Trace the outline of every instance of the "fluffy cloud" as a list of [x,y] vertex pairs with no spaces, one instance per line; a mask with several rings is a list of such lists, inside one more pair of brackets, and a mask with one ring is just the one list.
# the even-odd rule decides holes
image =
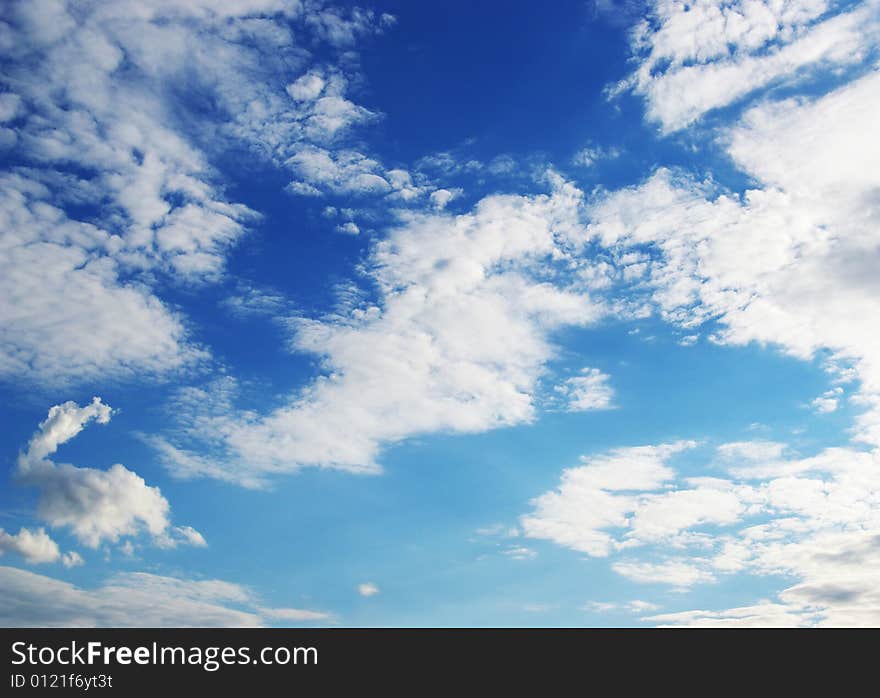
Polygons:
[[[354,126],[372,120],[376,115],[346,98],[349,76],[333,63],[317,59],[310,49],[322,41],[349,51],[353,40],[389,27],[389,18],[355,8],[340,10],[294,0],[245,0],[233,3],[164,1],[72,3],[61,0],[23,0],[5,4],[0,27],[4,51],[0,98],[0,118],[6,125],[0,142],[15,165],[0,182],[0,376],[55,384],[137,373],[159,374],[191,367],[207,356],[190,338],[184,319],[159,298],[164,283],[206,283],[222,276],[226,254],[257,216],[244,205],[229,200],[211,161],[217,153],[243,147],[283,168],[286,164],[315,182],[303,186],[323,186],[326,176],[296,159],[310,148],[327,148],[331,162],[366,161],[365,156],[337,151],[336,141]],[[352,190],[366,188],[367,174],[344,166],[333,181]]]
[[823,394],[811,401],[811,405],[818,413],[828,413],[836,411],[839,407],[840,397],[843,393],[843,388],[838,386],[823,393]]
[[588,145],[577,151],[572,158],[572,164],[581,167],[588,168],[593,166],[598,162],[605,159],[613,159],[619,157],[621,153],[617,148],[605,148],[595,145]]
[[440,210],[444,209],[450,201],[454,199],[462,193],[462,189],[436,189],[429,197],[431,203],[435,209]]
[[660,255],[648,265],[652,300],[667,319],[692,328],[711,318],[721,323],[713,341],[739,345],[751,342],[775,345],[804,360],[826,351],[828,368],[843,380],[860,379],[857,401],[867,408],[857,426],[860,440],[880,444],[880,329],[863,319],[880,316],[880,290],[876,274],[880,220],[875,203],[880,180],[880,148],[873,137],[873,116],[880,107],[880,73],[874,71],[819,98],[765,103],[753,107],[725,136],[729,154],[740,167],[765,186],[738,195],[661,169],[639,187],[613,193],[594,207],[592,229],[603,243],[624,248],[652,246]]
[[659,123],[665,133],[681,129],[694,121],[707,111],[727,105],[772,82],[802,78],[805,71],[854,65],[869,57],[871,48],[877,40],[880,27],[877,0],[866,0],[839,14],[829,13],[830,5],[826,0],[735,0],[729,3],[710,0],[683,3],[672,0],[654,0],[648,17],[634,31],[633,46],[639,60],[639,67],[631,77],[618,86],[617,90],[630,89],[646,98],[648,118]]
[[190,343],[183,319],[142,285],[122,282],[120,270],[110,251],[117,247],[120,239],[94,226],[69,219],[61,209],[51,204],[50,188],[23,175],[5,175],[0,182],[0,227],[3,231],[0,252],[0,376],[34,379],[55,384],[110,375],[125,376],[135,371],[160,373],[194,364],[206,356],[204,351]]
[[75,567],[83,564],[83,559],[77,552],[72,551],[62,554],[57,544],[46,532],[42,527],[32,530],[22,527],[17,534],[10,534],[0,528],[0,553],[9,552],[19,555],[31,564],[40,564],[61,561],[65,567]]
[[565,401],[565,409],[573,412],[600,409],[606,409],[612,406],[614,394],[613,388],[608,384],[610,377],[595,368],[584,368],[579,375],[565,380],[556,390]]
[[534,511],[522,517],[521,525],[526,536],[546,539],[592,556],[614,556],[611,569],[639,584],[666,584],[681,590],[728,575],[784,576],[797,582],[778,593],[779,601],[766,606],[713,613],[689,612],[652,618],[655,622],[689,624],[815,624],[844,625],[877,623],[880,598],[876,592],[880,569],[880,452],[832,447],[806,459],[782,455],[782,449],[761,442],[720,445],[716,451],[716,469],[723,468],[724,477],[679,477],[666,461],[685,445],[625,449],[587,460],[586,465],[564,471],[559,488],[534,499]]
[[32,531],[26,528],[21,528],[18,534],[10,534],[0,528],[0,553],[10,552],[20,555],[29,563],[36,564],[54,562],[61,558],[61,554],[57,544],[42,528]]
[[684,591],[695,584],[700,583],[712,582],[716,579],[711,572],[687,561],[679,560],[672,560],[656,563],[627,560],[614,563],[611,568],[619,574],[636,582],[644,584],[666,584],[677,590]]
[[82,408],[72,401],[52,407],[18,460],[18,478],[21,483],[39,489],[38,515],[51,526],[68,528],[85,545],[95,548],[105,541],[116,543],[120,538],[147,532],[159,546],[171,547],[181,544],[205,546],[204,538],[191,527],[172,527],[169,520],[170,506],[158,488],[148,486],[143,479],[120,464],[115,464],[108,470],[82,468],[68,464],[58,464],[49,459],[59,446],[73,438],[90,422],[107,423],[111,416],[111,409],[97,398]]
[[381,592],[379,588],[375,583],[370,582],[366,582],[359,585],[357,589],[359,594],[364,597],[368,597],[373,596]]
[[313,145],[299,147],[285,163],[300,177],[291,186],[294,193],[319,195],[323,189],[334,193],[356,195],[385,194],[392,191],[392,186],[386,178],[381,163],[355,150],[340,150],[334,151]]
[[63,581],[9,567],[0,567],[0,578],[4,591],[0,606],[0,625],[11,627],[131,627],[249,627],[262,626],[272,622],[287,623],[327,621],[331,616],[323,612],[304,609],[263,607],[251,591],[243,586],[219,580],[189,580],[144,573],[117,574],[102,585],[93,589],[83,589]]
[[155,440],[171,469],[185,475],[217,475],[217,468],[227,469],[225,477],[242,481],[308,466],[334,467],[355,472],[376,472],[378,451],[385,445],[417,434],[443,431],[468,433],[532,421],[536,413],[535,397],[546,362],[555,355],[550,333],[561,326],[594,323],[605,312],[600,302],[587,295],[575,271],[581,262],[570,252],[584,235],[580,220],[581,193],[557,177],[552,194],[533,196],[492,196],[481,201],[472,212],[460,215],[405,213],[401,223],[376,245],[368,262],[370,279],[380,291],[378,303],[362,304],[323,319],[294,321],[294,349],[320,355],[326,373],[283,407],[267,415],[206,414],[189,429],[216,458],[208,462],[169,441]]
[[594,458],[584,460],[584,465],[565,470],[558,489],[541,495],[533,501],[534,512],[522,517],[520,522],[525,535],[533,538],[548,539],[592,556],[608,556],[617,543],[607,529],[627,527],[631,515],[641,504],[640,500],[628,492],[638,490],[657,490],[674,474],[665,461],[675,454],[694,446],[693,442],[678,442],[671,444],[625,448]]

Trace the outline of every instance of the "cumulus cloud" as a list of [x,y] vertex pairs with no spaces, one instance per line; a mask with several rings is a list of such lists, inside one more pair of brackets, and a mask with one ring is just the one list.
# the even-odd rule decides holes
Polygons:
[[82,557],[75,551],[70,551],[62,554],[57,543],[46,533],[45,529],[41,527],[34,530],[22,527],[17,534],[12,534],[0,529],[0,554],[11,553],[19,555],[29,564],[38,564],[51,563],[60,561],[65,567],[74,567],[84,564]]
[[225,195],[224,183],[211,164],[219,153],[243,148],[283,169],[285,163],[308,180],[299,183],[316,191],[328,182],[320,168],[298,160],[310,147],[327,150],[338,171],[330,178],[335,186],[353,191],[383,189],[382,167],[358,153],[339,149],[336,144],[351,128],[375,119],[375,114],[345,96],[354,66],[351,60],[318,61],[307,47],[325,41],[338,48],[390,26],[388,17],[355,8],[338,9],[292,0],[245,0],[236,3],[98,2],[82,4],[60,0],[17,0],[3,5],[5,45],[0,93],[0,120],[8,124],[1,139],[15,164],[0,182],[0,376],[54,384],[141,373],[162,374],[196,366],[208,356],[190,337],[185,318],[161,299],[165,284],[211,282],[223,276],[226,256],[256,218],[256,213]]
[[617,90],[630,89],[646,98],[648,118],[659,123],[663,131],[670,132],[684,128],[710,110],[725,106],[773,82],[803,78],[805,71],[856,65],[868,58],[880,31],[877,0],[867,0],[839,13],[833,13],[831,4],[825,0],[791,0],[783,3],[770,0],[737,0],[721,3],[711,0],[683,3],[672,0],[653,0],[647,17],[637,26],[633,34],[633,45],[639,64],[634,74],[617,86]]
[[652,618],[656,622],[686,624],[813,624],[844,625],[877,623],[877,582],[880,571],[880,499],[880,451],[861,451],[849,448],[829,448],[809,457],[797,457],[759,442],[750,447],[743,442],[718,446],[715,460],[723,469],[723,477],[680,477],[665,461],[683,445],[626,449],[588,459],[586,465],[564,471],[558,488],[533,500],[534,511],[520,519],[525,536],[545,539],[592,556],[612,556],[611,569],[640,584],[665,584],[680,590],[736,574],[788,577],[796,582],[779,592],[778,601],[759,607],[719,612],[690,612]]
[[291,186],[295,193],[320,195],[323,190],[328,190],[336,194],[344,194],[360,196],[391,193],[392,187],[380,162],[356,150],[333,150],[313,145],[304,145],[296,150],[285,162],[299,178]]
[[15,627],[254,627],[275,623],[322,622],[331,618],[330,614],[319,611],[291,608],[266,608],[247,587],[219,580],[190,580],[144,573],[119,573],[94,589],[85,589],[57,579],[9,567],[0,567],[0,582],[4,590],[0,605],[0,626]]
[[555,389],[564,400],[566,410],[574,412],[608,408],[612,406],[614,394],[613,388],[608,384],[610,376],[595,368],[584,368],[579,375],[568,379]]
[[347,222],[337,226],[336,229],[339,232],[350,235],[357,235],[360,233],[360,229],[358,225],[351,221]]
[[811,406],[818,412],[823,414],[833,412],[838,409],[840,400],[843,390],[840,386],[838,386],[825,392],[811,401]]
[[371,582],[366,582],[358,585],[357,589],[359,594],[364,597],[368,597],[376,595],[381,592],[380,591],[379,587],[375,584]]
[[754,106],[723,136],[732,159],[763,186],[739,195],[677,173],[660,170],[641,185],[612,194],[595,203],[592,230],[604,244],[643,249],[646,244],[660,253],[646,271],[652,300],[667,319],[689,329],[711,319],[721,324],[712,341],[734,345],[771,344],[805,360],[825,351],[828,370],[839,377],[856,376],[860,382],[855,400],[866,408],[857,425],[858,439],[880,445],[880,333],[875,324],[862,319],[880,315],[880,291],[876,273],[880,221],[874,201],[880,181],[880,148],[873,137],[873,116],[880,107],[880,74],[875,70],[819,98],[767,102]]
[[157,487],[149,487],[142,478],[118,463],[105,470],[78,467],[70,464],[58,464],[49,459],[59,446],[73,438],[92,420],[105,425],[111,418],[112,410],[97,397],[89,404],[82,407],[71,401],[52,407],[25,449],[19,456],[17,475],[20,483],[40,490],[37,515],[52,527],[68,528],[79,541],[94,549],[105,541],[115,543],[121,538],[147,532],[159,546],[172,547],[181,544],[205,546],[205,539],[191,527],[172,527],[169,520],[170,506]]
[[0,227],[3,231],[0,258],[0,376],[26,378],[58,384],[109,375],[130,376],[134,371],[161,373],[193,365],[205,357],[206,352],[189,341],[187,329],[181,317],[143,286],[122,281],[118,264],[110,254],[120,240],[93,225],[70,220],[63,210],[53,205],[49,188],[20,174],[6,174],[0,182]]
[[594,458],[584,459],[584,465],[564,470],[558,489],[542,494],[533,501],[534,511],[519,519],[525,536],[546,539],[593,556],[607,556],[618,544],[608,530],[627,526],[632,515],[641,505],[639,498],[632,495],[631,491],[660,489],[674,474],[665,462],[676,454],[694,446],[694,442],[678,442],[670,444],[624,448]]
[[441,188],[432,192],[429,197],[431,203],[435,209],[440,210],[444,209],[450,201],[454,199],[462,193],[462,189],[449,189]]
[[57,561],[61,556],[57,543],[49,537],[43,528],[32,531],[26,528],[21,528],[18,534],[10,534],[0,528],[0,553],[12,552],[21,556],[28,562],[32,564],[48,563]]
[[211,463],[202,462],[194,451],[176,443],[158,441],[171,471],[186,475],[216,475],[217,467],[227,469],[226,477],[243,481],[312,465],[365,473],[378,472],[377,457],[382,447],[417,434],[437,432],[469,433],[533,421],[536,414],[536,395],[546,363],[556,354],[550,334],[559,327],[594,323],[604,312],[601,301],[591,298],[572,270],[585,263],[572,253],[584,234],[580,219],[581,192],[557,177],[550,194],[531,196],[491,196],[481,201],[472,212],[459,215],[405,213],[400,224],[376,245],[367,264],[370,279],[379,290],[379,302],[359,305],[323,319],[295,319],[293,348],[321,356],[325,374],[270,415],[205,415],[192,433],[218,454]]
[[316,72],[309,72],[302,75],[293,82],[288,85],[285,89],[292,99],[299,101],[313,101],[319,97],[325,87],[326,82],[322,75]]

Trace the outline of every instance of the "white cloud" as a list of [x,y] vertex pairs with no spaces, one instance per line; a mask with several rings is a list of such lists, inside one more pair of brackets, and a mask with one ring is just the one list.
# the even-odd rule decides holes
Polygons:
[[10,552],[22,556],[28,563],[37,564],[54,562],[60,559],[61,555],[58,545],[46,532],[42,527],[32,531],[22,526],[18,534],[10,534],[0,528],[0,554]]
[[838,386],[823,393],[823,394],[811,401],[811,406],[818,412],[823,414],[833,412],[838,410],[840,398],[843,392],[842,388]]
[[737,574],[784,577],[794,581],[778,593],[778,602],[745,610],[687,613],[648,619],[660,622],[720,624],[811,624],[844,625],[876,623],[880,597],[876,592],[880,571],[880,452],[832,447],[806,459],[783,454],[783,449],[760,441],[750,447],[744,443],[720,445],[715,455],[725,471],[722,477],[677,477],[655,447],[642,447],[639,460],[627,449],[590,459],[585,466],[564,471],[560,488],[534,499],[534,511],[520,519],[526,536],[546,539],[593,556],[615,555],[610,568],[636,583],[667,584],[678,590]]
[[312,621],[326,621],[330,620],[334,617],[327,612],[304,609],[292,608],[271,608],[259,607],[258,611],[260,615],[269,620],[282,622],[301,623]]
[[73,438],[92,420],[105,425],[111,417],[111,409],[97,398],[83,408],[72,402],[54,406],[30,441],[26,450],[19,455],[17,475],[20,483],[39,489],[38,515],[52,527],[67,527],[85,545],[95,548],[105,541],[116,543],[120,538],[146,532],[162,547],[173,547],[181,543],[190,545],[205,546],[204,538],[191,527],[171,528],[169,518],[170,506],[157,487],[149,487],[143,479],[120,464],[115,464],[108,470],[78,467],[68,464],[57,464],[49,459],[59,446]]
[[[340,66],[316,64],[306,46],[322,40],[341,46],[390,26],[386,16],[356,9],[336,10],[292,0],[242,0],[235,3],[136,1],[82,3],[42,0],[8,2],[0,119],[9,125],[0,137],[20,164],[0,181],[0,345],[0,377],[55,385],[136,374],[165,374],[192,367],[208,357],[191,339],[184,317],[160,299],[164,285],[212,282],[223,275],[227,252],[241,239],[257,214],[228,198],[211,160],[231,147],[244,148],[282,168],[289,160],[297,171],[297,156],[311,147],[327,151],[337,170],[331,185],[350,191],[378,191],[386,188],[379,163],[337,145],[352,128],[377,116],[346,97],[353,62],[340,59]],[[319,194],[325,183],[320,172],[308,172],[298,188]],[[79,219],[84,208],[90,211],[88,223]]]
[[17,534],[8,533],[0,527],[0,556],[4,553],[11,553],[19,555],[29,564],[38,564],[51,563],[60,561],[65,567],[74,567],[84,564],[83,558],[75,551],[70,551],[62,554],[57,543],[46,533],[45,529],[41,527],[34,530],[22,527]]
[[380,593],[379,587],[375,584],[371,582],[366,582],[358,585],[357,589],[359,594],[364,597],[368,597],[373,596]]
[[639,614],[658,610],[660,606],[650,602],[636,599],[631,601],[621,603],[615,602],[608,602],[592,601],[585,604],[582,610],[595,613],[605,613],[622,610],[634,614]]
[[319,5],[313,5],[305,16],[305,23],[311,27],[318,37],[340,48],[347,48],[353,45],[359,37],[382,31],[394,26],[396,19],[393,15],[386,13],[377,14],[370,10],[366,10],[358,7],[348,8],[323,8]]
[[160,373],[194,364],[206,355],[189,341],[183,319],[141,285],[121,282],[118,264],[112,259],[110,251],[120,244],[120,239],[94,226],[69,219],[62,210],[51,205],[49,190],[43,185],[19,175],[6,175],[0,183],[0,227],[4,232],[0,255],[0,376],[26,378],[57,384],[112,375],[126,376],[135,371]]
[[603,456],[583,459],[584,465],[563,471],[558,489],[542,494],[533,501],[534,511],[520,519],[524,535],[534,538],[546,539],[592,556],[608,556],[616,546],[614,537],[608,530],[628,526],[630,515],[640,507],[640,500],[630,492],[641,490],[658,490],[675,475],[666,463],[667,459],[694,446],[694,442],[678,442],[656,446],[645,446],[620,449]]
[[565,409],[572,412],[611,408],[615,392],[608,383],[610,376],[595,368],[583,368],[580,375],[568,379],[561,385],[556,387],[556,391],[565,399]]
[[601,160],[618,158],[621,153],[619,149],[615,148],[605,148],[594,145],[588,145],[576,152],[572,159],[572,163],[577,166],[588,168],[593,166]]
[[830,4],[824,0],[793,0],[785,3],[772,0],[735,0],[723,3],[711,0],[682,3],[671,0],[654,0],[649,18],[639,25],[633,35],[633,49],[640,59],[639,67],[629,79],[618,85],[617,90],[630,89],[646,98],[648,119],[659,122],[664,132],[680,130],[711,109],[725,106],[772,82],[802,78],[805,70],[853,65],[867,58],[878,37],[878,3],[874,0],[866,0],[839,14],[827,13]]
[[780,460],[786,448],[785,444],[771,441],[741,441],[722,444],[716,450],[723,461],[732,462],[763,462],[763,464]]
[[432,192],[429,197],[431,203],[435,209],[440,210],[444,209],[449,202],[461,195],[462,191],[461,189],[448,189],[442,188]]
[[62,555],[61,559],[64,566],[69,568],[72,567],[81,566],[85,563],[82,557],[77,551],[71,551]]
[[613,563],[611,568],[620,575],[639,583],[646,584],[665,584],[670,586],[674,589],[683,591],[698,583],[706,583],[715,581],[714,575],[700,566],[677,560],[672,560],[660,563],[640,562],[626,560]]
[[508,557],[515,560],[528,560],[533,559],[537,556],[537,552],[530,548],[523,546],[510,546],[502,551],[503,554]]
[[738,345],[753,342],[776,345],[791,355],[807,360],[823,350],[829,354],[828,369],[834,373],[851,372],[861,380],[856,399],[866,408],[857,425],[859,439],[880,445],[880,329],[863,319],[880,315],[880,289],[874,269],[880,261],[877,244],[880,219],[871,203],[880,184],[880,147],[872,136],[874,115],[880,107],[880,72],[874,71],[820,98],[760,104],[752,109],[725,136],[731,158],[747,173],[765,184],[740,196],[661,170],[640,186],[617,192],[597,202],[593,212],[592,230],[605,245],[653,247],[661,256],[650,264],[648,275],[653,301],[667,319],[689,328],[713,318],[722,328],[712,336],[715,342]]
[[[492,196],[481,201],[472,212],[460,215],[404,213],[400,224],[375,246],[366,267],[380,294],[376,304],[361,303],[322,319],[294,320],[293,348],[321,356],[325,373],[281,408],[266,415],[212,415],[200,420],[197,437],[216,451],[217,458],[207,463],[192,450],[166,440],[162,446],[166,462],[174,473],[215,475],[218,468],[228,470],[224,477],[244,482],[311,465],[369,473],[378,471],[377,455],[384,446],[418,434],[436,432],[471,433],[531,421],[536,416],[536,395],[545,366],[555,353],[550,334],[559,327],[595,322],[605,309],[588,295],[570,270],[583,262],[568,252],[583,233],[579,218],[581,192],[556,178],[552,194],[535,196]],[[553,269],[559,281],[546,280]]]
[[207,543],[202,534],[190,526],[171,527],[168,532],[157,539],[157,543],[162,547],[172,548],[178,545],[187,545],[195,547],[207,547]]
[[285,162],[301,180],[293,183],[294,190],[299,183],[312,188],[318,193],[325,189],[337,194],[360,195],[388,194],[392,188],[385,176],[385,172],[380,162],[367,156],[356,150],[332,150],[312,145],[300,146]]
[[626,603],[626,606],[629,611],[636,614],[659,610],[660,606],[650,602],[636,599]]
[[237,286],[234,293],[220,301],[218,304],[237,318],[246,318],[255,316],[281,317],[287,312],[292,314],[292,306],[289,300],[282,294],[273,290],[262,288],[246,283],[240,282]]
[[324,89],[326,82],[320,74],[313,72],[309,72],[302,75],[286,87],[287,93],[294,99],[298,101],[312,101],[318,98]]
[[360,229],[358,225],[351,221],[346,222],[346,223],[336,226],[336,231],[346,234],[353,235],[357,235],[360,233]]
[[718,612],[698,610],[650,616],[644,619],[663,627],[667,626],[678,627],[732,627],[755,628],[783,628],[804,625],[806,620],[810,620],[809,616],[805,619],[805,615],[778,603],[766,602],[751,606],[734,608]]
[[[770,344],[806,361],[820,354],[835,382],[860,381],[851,402],[864,406],[853,436],[876,450],[829,448],[803,459],[782,444],[764,441],[722,444],[709,464],[724,475],[678,478],[662,457],[652,460],[653,478],[634,477],[626,490],[609,486],[601,466],[612,462],[622,479],[631,472],[629,448],[588,460],[584,466],[564,471],[559,487],[534,499],[534,511],[520,518],[524,533],[595,556],[613,556],[612,569],[638,583],[666,583],[680,590],[735,574],[787,577],[796,583],[781,590],[775,600],[723,611],[694,611],[648,618],[671,624],[851,625],[876,623],[880,522],[875,494],[880,435],[880,331],[864,318],[880,317],[876,191],[880,185],[880,146],[872,135],[880,101],[880,72],[863,67],[861,75],[822,96],[757,103],[717,140],[753,184],[742,195],[662,168],[641,185],[597,197],[592,205],[590,234],[624,272],[608,277],[633,294],[632,306],[645,301],[666,319],[691,333],[709,320],[714,324],[709,340],[720,345]],[[856,63],[877,39],[877,2],[866,2],[836,17],[826,17],[824,2],[782,3],[657,3],[659,19],[642,27],[639,41],[648,55],[629,84],[648,98],[648,116],[670,131],[688,124],[709,109],[727,104],[797,68]],[[833,386],[812,404],[818,410],[836,410],[843,389]]]
[[232,583],[216,580],[188,580],[143,573],[119,573],[95,589],[84,589],[63,581],[9,567],[0,567],[0,582],[4,590],[0,603],[0,625],[12,627],[252,627],[265,625],[269,622],[298,622],[321,621],[330,618],[329,614],[302,609],[265,608],[249,589]]

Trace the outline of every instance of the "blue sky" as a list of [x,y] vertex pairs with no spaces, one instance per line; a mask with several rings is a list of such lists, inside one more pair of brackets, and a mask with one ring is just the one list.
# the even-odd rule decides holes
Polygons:
[[880,232],[880,149],[872,135],[880,103],[878,3],[804,0],[505,3],[339,3],[284,0],[106,2],[10,2],[1,13],[0,369],[3,486],[0,492],[0,622],[7,625],[643,626],[648,625],[877,625],[880,587]]

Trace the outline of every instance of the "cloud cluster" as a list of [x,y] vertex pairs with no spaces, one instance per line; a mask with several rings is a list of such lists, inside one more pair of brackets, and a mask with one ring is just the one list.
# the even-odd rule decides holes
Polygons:
[[359,594],[364,597],[370,597],[376,595],[380,593],[379,587],[375,584],[371,582],[366,582],[358,585],[357,590]]
[[[492,196],[480,201],[472,212],[454,216],[441,213],[405,213],[402,222],[376,245],[367,264],[369,279],[378,290],[378,302],[360,304],[341,313],[321,319],[294,320],[293,348],[321,356],[325,373],[284,406],[265,416],[249,414],[206,414],[192,426],[191,435],[210,440],[203,447],[219,449],[217,458],[206,463],[197,455],[163,439],[153,439],[173,472],[217,476],[217,467],[226,469],[225,478],[244,481],[307,466],[333,467],[355,472],[377,472],[377,455],[383,446],[417,434],[443,432],[469,433],[529,422],[536,416],[535,396],[546,363],[555,355],[550,334],[559,327],[592,324],[605,313],[602,303],[589,295],[576,271],[585,262],[573,253],[583,239],[580,191],[553,175],[552,193],[534,196]],[[604,405],[609,397],[604,375],[588,373],[566,387],[573,410]]]
[[303,175],[309,187],[323,186],[329,177],[340,188],[357,189],[366,176],[348,170],[328,176],[314,161],[323,152],[331,163],[358,161],[362,167],[366,158],[339,148],[337,141],[354,126],[372,120],[376,115],[346,98],[353,41],[391,26],[391,18],[355,8],[336,10],[321,3],[280,0],[169,3],[164,0],[80,3],[61,0],[19,0],[4,4],[0,20],[3,76],[0,82],[0,147],[11,166],[0,182],[0,376],[56,384],[108,377],[166,373],[199,364],[208,354],[193,342],[184,317],[161,299],[163,284],[200,284],[222,276],[226,254],[256,218],[256,213],[225,195],[224,184],[211,163],[218,154],[241,148]]
[[880,17],[876,0],[866,0],[837,13],[827,0],[734,0],[730,2],[699,0],[685,3],[674,0],[653,0],[647,19],[639,24],[633,34],[633,47],[639,61],[637,70],[615,90],[630,89],[646,98],[648,119],[660,123],[661,130],[668,133],[684,128],[711,110],[726,106],[774,82],[795,81],[824,68],[833,69],[855,66],[870,56],[880,31]]
[[589,367],[581,370],[579,375],[566,379],[562,384],[556,387],[556,391],[564,400],[566,411],[575,412],[609,408],[613,406],[614,390],[609,384],[610,376],[598,369]]
[[[805,459],[787,454],[781,444],[746,442],[718,446],[713,465],[719,476],[680,477],[668,462],[672,456],[695,445],[687,443],[629,448],[586,459],[583,465],[564,471],[559,487],[534,499],[534,510],[520,519],[525,535],[548,540],[592,556],[613,556],[612,570],[640,584],[667,584],[680,590],[738,573],[792,577],[797,582],[779,593],[779,601],[769,609],[801,624],[875,624],[880,618],[877,591],[880,562],[880,452],[831,447]],[[754,615],[737,608],[714,617],[704,613],[657,617],[658,622],[711,622],[743,612],[743,622],[760,622]],[[774,622],[762,610],[767,623]]]
[[9,552],[20,555],[28,564],[35,564],[50,563],[60,561],[67,567],[79,566],[83,561],[79,554],[73,551],[62,554],[57,544],[46,532],[43,528],[32,530],[22,527],[17,534],[10,534],[0,528],[0,554]]
[[0,567],[0,582],[4,590],[0,605],[0,625],[14,627],[255,627],[273,624],[326,622],[332,618],[328,613],[306,609],[265,607],[249,589],[240,585],[218,580],[190,580],[144,573],[123,573],[115,575],[100,586],[93,589],[84,589],[53,578],[9,567]]
[[[828,369],[842,381],[859,378],[857,401],[866,408],[857,425],[858,439],[880,445],[880,328],[863,318],[880,317],[880,288],[875,271],[880,261],[880,216],[876,203],[880,177],[880,146],[872,136],[874,116],[880,108],[880,74],[875,70],[821,97],[762,103],[752,108],[725,135],[729,156],[763,186],[740,195],[662,169],[641,185],[614,193],[595,203],[591,229],[605,245],[641,249],[648,245],[658,252],[646,272],[652,301],[667,319],[690,329],[712,318],[721,325],[712,340],[741,346],[750,342],[775,345],[794,356],[807,360],[823,352]],[[842,395],[835,390],[831,397],[838,401]]]
[[[880,520],[876,516],[880,445],[880,330],[865,318],[880,317],[878,179],[880,148],[872,134],[880,103],[880,76],[875,67],[865,66],[833,90],[814,84],[813,96],[753,101],[739,117],[713,134],[729,159],[749,177],[750,188],[740,193],[680,171],[658,169],[643,183],[593,199],[589,231],[596,243],[613,253],[617,268],[630,256],[638,272],[622,275],[632,294],[689,334],[710,326],[709,341],[729,345],[768,344],[805,361],[821,357],[833,383],[812,405],[820,414],[832,412],[845,398],[862,407],[852,435],[869,447],[828,448],[809,458],[798,458],[780,443],[744,442],[718,446],[713,464],[722,476],[680,478],[669,466],[668,446],[620,449],[565,471],[558,489],[541,495],[521,521],[524,532],[594,556],[613,556],[612,569],[638,583],[664,583],[680,590],[735,574],[787,577],[796,581],[771,601],[720,611],[689,611],[650,617],[654,623],[711,625],[876,624]],[[781,77],[804,76],[798,69],[859,63],[877,43],[877,2],[864,2],[838,13],[822,1],[655,3],[655,14],[636,31],[640,65],[627,85],[647,98],[647,116],[668,132],[683,128],[711,109],[726,105]]]
[[[169,521],[170,506],[157,487],[149,487],[142,478],[119,463],[106,470],[56,463],[49,459],[59,446],[73,438],[92,420],[105,425],[110,419],[112,410],[97,397],[83,408],[71,401],[52,407],[25,449],[19,456],[17,474],[20,483],[40,490],[37,515],[52,527],[69,529],[78,540],[88,547],[96,548],[104,542],[115,543],[124,537],[134,536],[146,532],[158,546],[171,547],[181,544],[206,546],[204,538],[191,527],[173,527]],[[57,548],[44,534],[43,538],[30,538],[32,557],[45,558],[48,554],[57,559]],[[33,543],[42,543],[43,553],[36,553]]]
[[[533,538],[548,539],[592,556],[607,556],[616,546],[615,540],[607,529],[628,526],[630,515],[641,505],[639,499],[631,495],[630,491],[659,489],[673,475],[665,461],[672,455],[693,446],[691,441],[663,445],[625,448],[585,461],[584,465],[564,471],[558,489],[544,494],[534,500],[534,512],[523,517],[520,522],[525,535]],[[659,523],[655,517],[649,517],[647,528]],[[702,512],[694,510],[693,515],[699,518]]]

